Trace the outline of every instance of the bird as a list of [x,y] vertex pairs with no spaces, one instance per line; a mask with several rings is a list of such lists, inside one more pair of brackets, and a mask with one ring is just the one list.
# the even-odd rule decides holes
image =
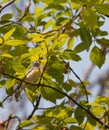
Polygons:
[[[35,62],[37,61],[33,62],[32,66],[30,68],[26,74],[23,79],[23,81],[21,81],[21,82],[17,88],[16,89],[15,93],[15,97],[18,98],[20,94],[24,89],[25,91],[25,88],[29,88],[32,84],[34,84],[39,80],[41,73],[39,62]],[[26,82],[23,82],[24,81]]]

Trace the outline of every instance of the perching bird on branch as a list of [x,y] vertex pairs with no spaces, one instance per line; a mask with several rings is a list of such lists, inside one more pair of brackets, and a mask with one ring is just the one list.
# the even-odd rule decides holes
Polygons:
[[[17,88],[15,93],[15,97],[18,98],[22,90],[26,89],[24,88],[29,88],[30,85],[31,87],[31,85],[36,83],[39,79],[41,74],[40,66],[38,62],[33,62],[32,66],[30,68],[23,79],[23,80]],[[26,82],[23,82],[24,81]]]

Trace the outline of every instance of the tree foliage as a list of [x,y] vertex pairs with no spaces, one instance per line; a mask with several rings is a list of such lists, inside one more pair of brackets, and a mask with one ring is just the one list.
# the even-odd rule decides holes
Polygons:
[[[95,128],[102,129],[109,129],[109,96],[102,95],[98,96],[92,101],[89,100],[89,96],[93,94],[88,87],[90,84],[87,80],[82,82],[82,78],[78,76],[77,72],[75,72],[71,66],[72,62],[76,62],[77,65],[82,60],[81,56],[81,52],[86,51],[91,54],[89,56],[91,62],[96,65],[99,69],[105,64],[106,56],[108,52],[109,45],[108,32],[103,30],[102,27],[105,23],[105,19],[108,19],[109,15],[109,1],[107,0],[48,0],[31,0],[23,2],[24,6],[20,7],[19,4],[23,1],[17,0],[2,0],[0,10],[1,15],[0,24],[0,89],[5,88],[7,96],[2,100],[1,99],[0,108],[4,107],[4,103],[9,99],[7,98],[13,97],[16,102],[20,102],[22,99],[20,94],[17,98],[16,95],[18,87],[21,82],[25,82],[31,86],[25,89],[24,93],[26,94],[27,100],[29,100],[33,106],[33,110],[27,116],[23,121],[20,116],[12,114],[8,115],[6,120],[1,122],[1,129],[5,128],[9,129],[13,124],[10,122],[13,120],[17,120],[16,127],[17,130],[29,129],[34,130],[94,130]],[[26,73],[31,65],[33,61],[39,61],[41,68],[41,72],[40,79],[35,84],[24,81],[23,79]],[[53,103],[53,107],[44,108],[40,108],[40,103],[42,99],[44,99],[52,103]],[[74,80],[71,75],[73,74],[77,80]],[[34,113],[41,109],[40,114]],[[12,7],[12,11],[7,11]]]

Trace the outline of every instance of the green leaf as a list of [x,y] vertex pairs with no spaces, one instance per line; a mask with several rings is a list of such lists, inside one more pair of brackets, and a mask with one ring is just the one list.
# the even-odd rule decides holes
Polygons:
[[6,82],[5,80],[1,80],[0,83],[0,88],[4,87],[4,86]]
[[95,6],[99,13],[101,13],[105,15],[108,15],[109,17],[109,4],[99,4]]
[[63,66],[58,64],[57,63],[57,68],[55,64],[53,67],[49,68],[48,73],[49,74],[53,76],[53,78],[55,78],[58,82],[62,82],[64,77],[63,76],[63,68],[62,70]]
[[4,14],[1,18],[2,21],[8,20],[12,18],[13,16],[13,12],[12,14],[6,13],[8,14]]
[[66,124],[73,123],[77,123],[76,119],[71,117],[67,117],[69,118],[64,119],[64,121]]
[[62,86],[66,91],[70,91],[72,87],[71,85],[67,83],[63,83]]
[[86,44],[83,42],[79,43],[74,49],[74,51],[77,53],[84,52],[82,51],[87,50],[87,44]]
[[91,51],[90,53],[90,57],[91,61],[95,64],[100,68],[101,68],[105,61],[105,57],[102,51],[102,50],[95,46],[94,46]]
[[68,81],[68,83],[71,85],[69,86],[76,87],[77,86],[76,82],[69,78]]
[[81,127],[77,126],[72,126],[71,125],[70,130],[83,130]]
[[87,46],[87,51],[88,51],[90,46],[92,42],[92,38],[91,37],[90,32],[86,26],[81,25],[80,32],[80,34],[81,40],[85,43],[83,44],[87,44],[84,46]]
[[79,107],[77,107],[75,111],[75,115],[74,115],[79,124],[83,123],[84,119],[86,114],[84,110],[83,110]]
[[[28,51],[28,49],[24,46],[16,46],[15,49],[13,49],[10,53],[13,57],[17,57],[16,56],[20,57],[20,62],[22,58],[19,56],[25,55]],[[12,46],[7,46],[10,47]],[[19,52],[19,50],[20,50],[20,51]]]
[[89,9],[85,10],[82,12],[82,14],[83,18],[87,25],[88,25],[92,28],[94,28],[96,26],[97,22],[97,18],[98,18],[96,14],[93,10]]
[[59,92],[55,91],[54,89],[45,87],[41,87],[40,92],[41,90],[41,94],[45,99],[54,103],[56,103],[56,100],[59,99],[63,98],[63,95]]
[[93,32],[94,35],[97,36],[105,36],[109,34],[107,33],[109,32],[100,30],[100,27],[96,28],[95,28]]
[[58,17],[58,22],[59,20],[58,25],[64,25],[68,23],[69,21],[69,19],[64,17],[60,17],[59,19]]
[[109,48],[109,39],[101,38],[103,39],[97,39],[97,43],[101,45],[103,42],[103,45]]
[[30,53],[25,53],[21,55],[20,61],[24,61],[30,58],[31,54],[30,56]]
[[14,28],[12,29],[6,33],[5,34],[4,36],[4,40],[6,40],[15,32],[16,28]]
[[63,52],[59,54],[61,55],[59,55],[62,59],[67,60],[80,61],[81,60],[80,56],[75,53],[74,51],[70,50],[66,50]]
[[[93,118],[89,117],[88,116],[88,120],[91,125],[92,126],[96,126],[96,122],[97,123]],[[96,112],[95,115],[97,115]]]
[[[27,30],[23,27],[19,26],[15,25],[17,26],[14,25],[14,26],[16,29],[14,33],[13,34],[14,39],[25,40],[23,41],[28,40],[27,34],[26,36]],[[19,36],[19,34],[20,34],[20,35]]]
[[[31,103],[34,103],[36,100],[38,96],[38,92],[35,91],[34,89],[33,90],[31,88],[35,88],[35,86],[30,86],[28,89],[26,89],[26,94],[29,100],[31,101]],[[30,88],[30,87],[32,87]],[[30,89],[29,88],[30,88]]]
[[37,123],[42,124],[40,125],[47,124],[49,121],[50,123],[53,118],[53,115],[52,117],[44,115],[35,115],[37,116],[33,116],[32,120],[33,118],[33,122],[34,121]]
[[51,9],[62,10],[63,12],[64,8],[64,7],[58,4],[52,3],[51,5],[50,3],[46,9]]
[[25,16],[23,20],[24,21],[33,22],[34,20],[34,14],[27,13],[29,14]]
[[64,67],[63,63],[57,63],[58,61],[56,63],[52,64],[52,67],[50,63],[49,66],[47,69],[48,74],[52,76],[52,77],[56,79],[56,81],[60,82],[58,83],[62,83],[62,82],[64,78],[63,71],[64,73]]
[[12,66],[13,70],[14,70],[18,73],[24,73],[25,71],[25,67],[19,63],[18,62],[17,60],[14,61],[13,59]]
[[4,42],[4,44],[11,46],[17,46],[26,44],[26,41],[21,40],[17,39],[13,40],[9,40]]

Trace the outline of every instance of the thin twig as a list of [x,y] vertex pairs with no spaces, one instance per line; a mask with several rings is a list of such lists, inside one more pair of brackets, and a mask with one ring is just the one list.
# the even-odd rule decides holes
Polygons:
[[22,25],[22,23],[17,21],[9,20],[0,20],[0,23],[11,23],[19,25]]
[[38,100],[37,98],[36,105],[35,104],[34,108],[31,113],[28,117],[27,120],[31,119],[35,112],[38,108],[41,98],[41,95],[39,95]]
[[10,5],[15,2],[15,0],[11,0],[11,1],[7,3],[7,4],[0,8],[0,13],[1,13],[3,9],[4,9]]
[[81,83],[84,89],[86,94],[86,98],[87,102],[89,102],[88,97],[88,93],[85,85],[81,79],[71,67],[70,68],[70,69],[72,72]]
[[23,20],[26,16],[28,14],[31,3],[31,0],[29,0],[28,4],[26,8],[23,16],[19,19],[18,20],[17,22],[19,22]]
[[11,24],[13,23],[11,22],[7,23],[6,23],[0,26],[0,28],[2,28]]
[[19,117],[17,116],[13,116],[13,114],[10,114],[8,118],[7,120],[6,118],[5,122],[4,120],[2,125],[4,125],[5,130],[9,130],[10,125],[10,121],[13,119],[17,119],[20,124],[21,122],[21,121]]
[[9,95],[5,97],[1,103],[0,101],[0,106],[11,96]]

